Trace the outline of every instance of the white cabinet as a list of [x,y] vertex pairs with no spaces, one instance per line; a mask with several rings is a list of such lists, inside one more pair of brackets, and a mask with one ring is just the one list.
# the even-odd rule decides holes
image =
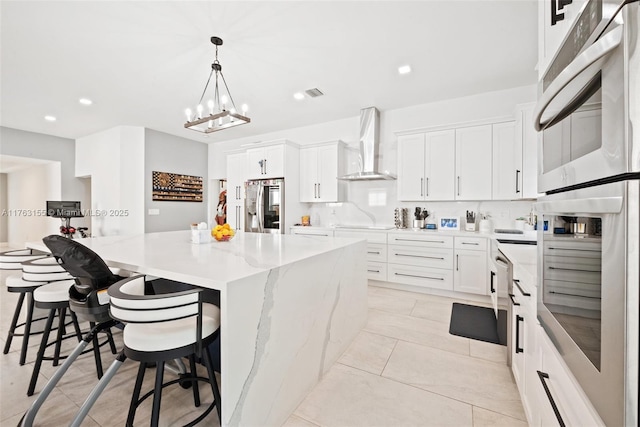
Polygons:
[[510,200],[522,198],[522,162],[523,156],[521,139],[517,137],[517,129],[516,122],[506,122],[492,125],[492,141],[493,159],[492,166],[493,170],[492,185],[492,200]]
[[367,277],[371,280],[387,281],[387,233],[383,232],[339,229],[335,231],[335,237],[341,237],[367,239]]
[[455,150],[456,166],[456,200],[490,200],[492,195],[492,125],[483,125],[456,129],[456,146]]
[[516,138],[521,140],[520,142],[522,153],[522,166],[521,197],[529,199],[538,197],[537,185],[538,167],[538,134],[533,125],[533,111],[536,103],[516,105]]
[[[538,327],[538,332],[541,360],[541,369],[536,372],[538,379],[538,410],[540,414],[540,426],[558,425],[560,418],[566,426],[604,426],[603,422],[568,369],[542,327]],[[557,406],[558,414],[553,410],[552,401]]]
[[233,153],[227,155],[227,222],[236,230],[241,232],[244,228],[244,201],[245,193],[244,189],[245,175],[245,165],[246,159],[244,151],[243,153]]
[[[538,2],[539,7],[538,14],[538,63],[539,77],[541,77],[546,71],[550,62],[554,57],[561,44],[587,0],[574,0],[570,3],[563,6],[561,10],[556,8],[567,2],[555,1],[542,1]],[[555,15],[562,14],[564,18],[552,24],[552,7],[556,7]]]
[[454,200],[455,182],[454,178],[455,158],[455,129],[446,130],[398,137],[398,199],[411,201],[434,200]]
[[260,179],[284,177],[285,148],[283,144],[278,144],[255,148],[246,150],[246,173],[247,179]]
[[453,290],[459,292],[471,293],[483,295],[488,295],[487,283],[487,273],[488,269],[487,260],[487,239],[474,237],[460,237],[456,236],[454,244],[455,249],[454,258],[454,277]]
[[388,281],[404,284],[443,290],[453,290],[453,272],[452,268],[453,252],[453,237],[404,232],[405,233],[389,233],[387,257],[388,265]]
[[337,177],[343,174],[344,166],[344,143],[340,141],[319,146],[307,147],[300,149],[300,202],[338,202],[343,200],[345,191],[345,182],[337,180]]
[[291,234],[300,235],[316,236],[325,237],[333,237],[334,233],[333,230],[323,229],[324,228],[302,227],[291,227],[290,232]]

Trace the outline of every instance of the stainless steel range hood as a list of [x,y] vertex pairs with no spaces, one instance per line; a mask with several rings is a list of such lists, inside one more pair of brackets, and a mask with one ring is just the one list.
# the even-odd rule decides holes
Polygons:
[[376,167],[376,158],[378,154],[379,146],[379,111],[374,107],[370,107],[361,110],[360,117],[360,156],[359,161],[360,167],[360,171],[337,178],[340,180],[352,181],[375,180],[396,180],[395,176],[388,173],[378,171]]

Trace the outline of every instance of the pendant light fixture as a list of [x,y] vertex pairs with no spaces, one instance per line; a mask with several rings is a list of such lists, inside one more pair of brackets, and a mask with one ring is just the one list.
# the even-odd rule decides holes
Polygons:
[[[187,121],[184,125],[185,128],[208,134],[220,130],[248,123],[252,120],[246,116],[247,107],[246,103],[242,105],[242,114],[238,113],[233,99],[222,72],[222,67],[218,59],[218,47],[223,44],[223,40],[219,37],[213,36],[210,41],[215,47],[215,59],[211,66],[211,72],[196,108],[195,112],[188,108],[185,110]],[[215,72],[215,85],[213,97],[208,100],[205,107],[202,103],[207,91],[209,84]],[[219,80],[222,80],[223,88],[219,87]]]

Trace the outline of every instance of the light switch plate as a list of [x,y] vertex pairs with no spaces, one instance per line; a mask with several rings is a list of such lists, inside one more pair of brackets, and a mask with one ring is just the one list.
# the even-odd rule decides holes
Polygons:
[[148,215],[160,215],[160,210],[158,209],[149,209],[148,211]]

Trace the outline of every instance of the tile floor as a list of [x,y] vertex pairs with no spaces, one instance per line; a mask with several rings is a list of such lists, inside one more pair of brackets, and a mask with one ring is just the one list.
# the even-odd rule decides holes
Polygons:
[[[285,427],[349,426],[527,426],[516,386],[506,364],[506,347],[449,335],[448,328],[452,303],[460,300],[369,286],[369,318],[366,327],[318,385],[309,394],[285,423]],[[95,367],[91,355],[84,355],[75,363],[55,389],[36,418],[36,426],[59,426],[68,424],[96,382]],[[15,426],[36,396],[27,397],[26,391],[40,337],[31,341],[26,365],[18,365],[20,338],[15,338],[9,354],[0,356],[0,425]],[[84,422],[83,426],[123,426],[137,368],[137,363],[129,361],[122,366]],[[169,387],[163,391],[161,425],[181,425],[196,416],[189,392],[178,387]],[[17,296],[2,290],[0,297],[0,343],[3,347]],[[50,362],[44,362],[36,390],[37,395],[54,371]],[[140,407],[135,425],[148,425],[150,404]],[[218,426],[217,416],[212,412],[201,425]],[[212,401],[204,383],[201,387],[203,406]],[[106,345],[102,351],[105,365],[110,364],[113,358]],[[147,375],[145,387],[152,387],[152,368]],[[75,343],[68,339],[65,347],[73,348]],[[1,271],[0,278],[3,284],[7,273]],[[121,342],[120,333],[115,333],[116,343]]]

